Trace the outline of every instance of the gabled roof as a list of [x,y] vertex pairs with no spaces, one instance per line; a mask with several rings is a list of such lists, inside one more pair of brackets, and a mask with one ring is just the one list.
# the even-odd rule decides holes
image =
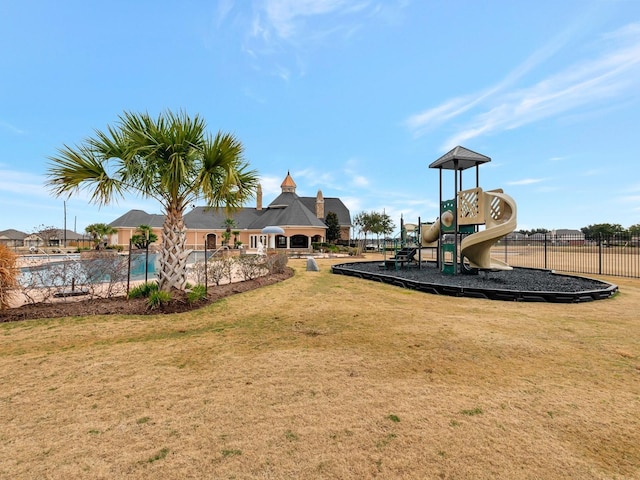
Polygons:
[[[261,230],[267,226],[294,227],[307,227],[327,229],[323,219],[316,218],[316,197],[299,197],[295,192],[296,185],[288,172],[286,177],[282,184],[282,193],[272,201],[266,209],[250,208],[243,208],[230,212],[223,208],[214,208],[203,206],[195,207],[189,212],[184,215],[185,226],[189,229],[216,230],[226,229],[226,219],[233,218],[235,225],[231,228],[241,230]],[[152,215],[140,210],[131,210],[109,224],[115,228],[134,228],[144,224],[153,227],[162,227],[164,220],[164,215]],[[334,212],[338,217],[339,225],[351,227],[351,220],[349,211],[339,198],[324,198],[324,213]]]
[[266,209],[250,226],[251,229],[260,229],[271,225],[285,227],[297,226],[327,228],[322,220],[317,218],[314,213],[304,206],[297,195],[292,193],[286,193],[278,197],[282,202],[281,196],[286,195],[292,195],[296,197],[286,204],[275,202]]
[[516,240],[521,240],[527,237],[524,234],[520,232],[511,232],[504,237],[506,238]]
[[288,206],[299,200],[301,198],[294,192],[283,192],[270,203],[268,208],[271,208],[281,206]]
[[21,240],[22,240],[29,235],[28,234],[24,232],[13,229],[9,229],[1,231],[0,232],[0,239]]
[[580,236],[584,236],[584,234],[582,231],[574,229],[557,229],[552,232],[553,234],[558,235],[569,235]]
[[452,170],[464,170],[491,161],[490,157],[478,153],[461,146],[457,146],[445,154],[429,165],[429,168],[436,168]]
[[[83,234],[80,234],[73,231],[67,229],[65,234],[65,229],[53,229],[55,230],[50,230],[50,234],[46,235],[51,239],[62,240],[66,238],[66,240],[80,240],[84,238]],[[15,230],[6,230],[0,233],[0,239],[4,238],[15,239],[13,240],[33,239],[38,238],[43,239],[39,232],[34,232],[29,234]],[[6,232],[17,232],[17,234],[22,236],[16,237],[6,237],[4,236]]]
[[322,219],[318,219],[315,215],[315,202],[312,210],[305,205],[302,198],[292,192],[282,192],[267,208],[260,210],[253,208],[243,208],[228,214],[225,209],[215,209],[204,207],[197,207],[185,215],[185,225],[191,229],[220,229],[225,228],[225,220],[232,217],[235,223],[234,229],[260,230],[266,226],[299,227],[310,227],[327,228]]
[[134,210],[129,211],[109,224],[109,226],[116,228],[136,228],[141,225],[146,225],[159,228],[163,226],[165,216],[157,214],[149,214],[142,210]]
[[80,240],[84,238],[83,234],[80,234],[76,232],[67,229],[66,232],[66,236],[65,234],[65,230],[59,230],[57,233],[57,237],[60,241],[61,240],[66,237],[66,240]]
[[[339,225],[346,226],[351,226],[350,212],[341,200],[335,197],[324,197],[324,213],[325,217],[330,212],[336,213]],[[299,197],[302,202],[311,212],[315,213],[316,197]]]
[[226,228],[225,222],[227,218],[233,218],[235,223],[234,229],[247,229],[259,214],[259,211],[254,208],[243,208],[229,214],[224,208],[217,209],[209,207],[201,207],[196,207],[184,216],[185,225],[191,229],[219,229]]

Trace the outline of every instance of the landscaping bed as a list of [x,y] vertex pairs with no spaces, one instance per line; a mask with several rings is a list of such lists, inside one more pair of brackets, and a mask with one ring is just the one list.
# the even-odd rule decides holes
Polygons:
[[155,309],[150,309],[146,298],[128,299],[124,296],[105,298],[98,298],[82,299],[78,297],[69,297],[57,300],[53,302],[28,304],[15,308],[0,311],[0,322],[7,322],[45,318],[68,317],[94,315],[122,314],[127,315],[168,314],[186,312],[214,302],[225,297],[276,283],[292,276],[294,271],[288,267],[283,273],[275,273],[253,279],[216,286],[209,286],[207,298],[196,302],[188,302],[184,292],[172,292],[172,300]]

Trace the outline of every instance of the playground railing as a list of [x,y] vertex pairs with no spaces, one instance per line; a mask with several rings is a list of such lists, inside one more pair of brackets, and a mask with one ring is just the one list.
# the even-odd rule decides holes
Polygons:
[[607,275],[640,278],[640,238],[627,234],[621,234],[610,236],[587,237],[582,235],[567,235],[538,234],[528,237],[505,237],[495,244],[491,253],[496,258],[505,260],[510,266],[541,268],[573,273]]

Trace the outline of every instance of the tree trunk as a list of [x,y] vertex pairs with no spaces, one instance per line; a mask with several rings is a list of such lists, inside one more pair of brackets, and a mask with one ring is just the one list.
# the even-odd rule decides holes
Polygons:
[[190,252],[186,250],[186,230],[183,217],[182,210],[175,208],[169,208],[163,226],[163,235],[159,266],[158,280],[159,290],[168,291],[174,289],[184,290],[187,282],[187,259]]

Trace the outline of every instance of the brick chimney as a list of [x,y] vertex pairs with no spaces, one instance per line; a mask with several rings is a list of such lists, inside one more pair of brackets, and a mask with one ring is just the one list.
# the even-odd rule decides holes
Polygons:
[[260,182],[257,186],[256,193],[256,210],[260,211],[263,209],[262,202],[262,188]]
[[316,217],[320,219],[324,220],[324,199],[321,190],[318,190],[316,198]]

